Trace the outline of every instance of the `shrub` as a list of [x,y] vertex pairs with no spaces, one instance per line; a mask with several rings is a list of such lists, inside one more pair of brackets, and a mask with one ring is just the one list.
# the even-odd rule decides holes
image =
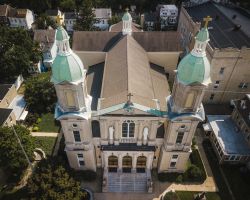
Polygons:
[[91,170],[85,170],[83,171],[75,171],[74,173],[75,179],[80,180],[82,179],[88,181],[93,181],[95,180],[97,175],[96,172],[95,172]]
[[182,175],[179,173],[172,173],[160,172],[162,173],[158,173],[158,177],[159,181],[164,182],[175,182],[179,175]]
[[202,176],[202,173],[200,168],[194,165],[191,165],[188,169],[187,171],[188,177],[189,178],[196,181],[200,181]]
[[37,118],[36,123],[38,124],[42,122],[42,120],[39,116],[39,118]]
[[37,121],[37,118],[40,116],[38,114],[29,112],[25,120],[25,124],[29,126],[30,126],[34,125]]
[[167,193],[164,195],[164,196],[163,200],[180,200],[179,195],[178,197],[177,193],[171,191]]
[[37,132],[39,129],[39,127],[35,126],[32,128],[32,131]]
[[184,176],[180,175],[176,178],[176,182],[178,183],[182,183],[183,181],[183,177]]

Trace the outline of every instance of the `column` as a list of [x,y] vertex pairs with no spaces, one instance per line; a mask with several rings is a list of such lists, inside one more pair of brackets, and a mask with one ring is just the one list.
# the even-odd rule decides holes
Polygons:
[[121,173],[122,171],[122,154],[119,154],[118,157],[118,172]]
[[138,132],[137,145],[140,145],[141,147],[142,143],[142,137],[143,125],[142,121],[139,121],[139,128]]
[[106,153],[104,153],[104,168],[105,170],[108,169],[108,157]]
[[134,154],[132,160],[132,173],[136,173],[136,168],[137,160],[137,156],[138,155]]
[[147,157],[147,159],[146,168],[150,170],[152,166],[152,161],[153,155],[151,154],[150,153]]
[[120,127],[121,129],[119,122],[120,121],[115,121],[115,126],[114,139],[114,143],[115,145],[119,145],[120,131],[121,130]]
[[156,135],[158,123],[158,121],[151,121],[151,126],[149,134],[149,140],[155,140],[156,139]]

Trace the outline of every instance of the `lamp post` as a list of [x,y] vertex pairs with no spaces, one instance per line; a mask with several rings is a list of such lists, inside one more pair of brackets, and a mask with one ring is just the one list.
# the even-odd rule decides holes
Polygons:
[[32,170],[32,172],[34,168],[33,167],[31,161],[30,161],[28,156],[24,149],[20,139],[18,135],[15,130],[13,125],[11,121],[11,126],[13,130],[14,134],[15,135],[20,146],[23,152],[28,163]]

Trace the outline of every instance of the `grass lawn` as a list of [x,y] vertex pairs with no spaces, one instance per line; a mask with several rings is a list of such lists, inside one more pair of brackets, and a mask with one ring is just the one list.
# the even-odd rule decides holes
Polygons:
[[249,200],[250,198],[250,191],[249,193],[250,187],[250,173],[246,174],[242,174],[240,171],[240,166],[222,166],[222,169],[226,177],[232,191],[236,200]]
[[[180,199],[181,200],[193,200],[194,194],[198,194],[200,192],[196,192],[182,191],[176,191],[176,192],[178,195]],[[210,192],[205,194],[207,195],[206,196],[207,200],[222,200],[219,195],[218,193]]]
[[35,141],[35,147],[37,148],[41,148],[48,156],[52,155],[56,141],[57,138],[55,137],[34,137]]
[[54,118],[54,114],[52,113],[45,113],[47,114],[42,114],[40,118],[41,118],[42,121],[38,124],[39,132],[59,132],[59,128],[60,128],[58,124],[56,124],[56,122]]

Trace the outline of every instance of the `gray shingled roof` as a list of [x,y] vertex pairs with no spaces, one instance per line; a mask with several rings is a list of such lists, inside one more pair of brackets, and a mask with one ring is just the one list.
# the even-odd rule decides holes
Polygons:
[[51,48],[54,43],[55,39],[55,30],[51,29],[47,29],[49,30],[35,30],[34,33],[34,41],[36,41],[41,44],[43,45],[43,51],[46,51]]
[[3,99],[8,92],[12,86],[12,84],[0,84],[0,101]]
[[[94,32],[82,31],[75,31],[73,37],[73,50],[78,51],[92,51],[107,52],[119,41],[123,34],[116,32],[98,31]],[[175,31],[167,31],[165,32],[133,32],[132,35],[137,42],[148,52],[153,52],[174,51],[182,51],[181,47],[180,42],[181,41],[179,33]]]
[[12,109],[2,108],[0,108],[0,126],[4,125],[3,124],[8,118],[12,111]]

